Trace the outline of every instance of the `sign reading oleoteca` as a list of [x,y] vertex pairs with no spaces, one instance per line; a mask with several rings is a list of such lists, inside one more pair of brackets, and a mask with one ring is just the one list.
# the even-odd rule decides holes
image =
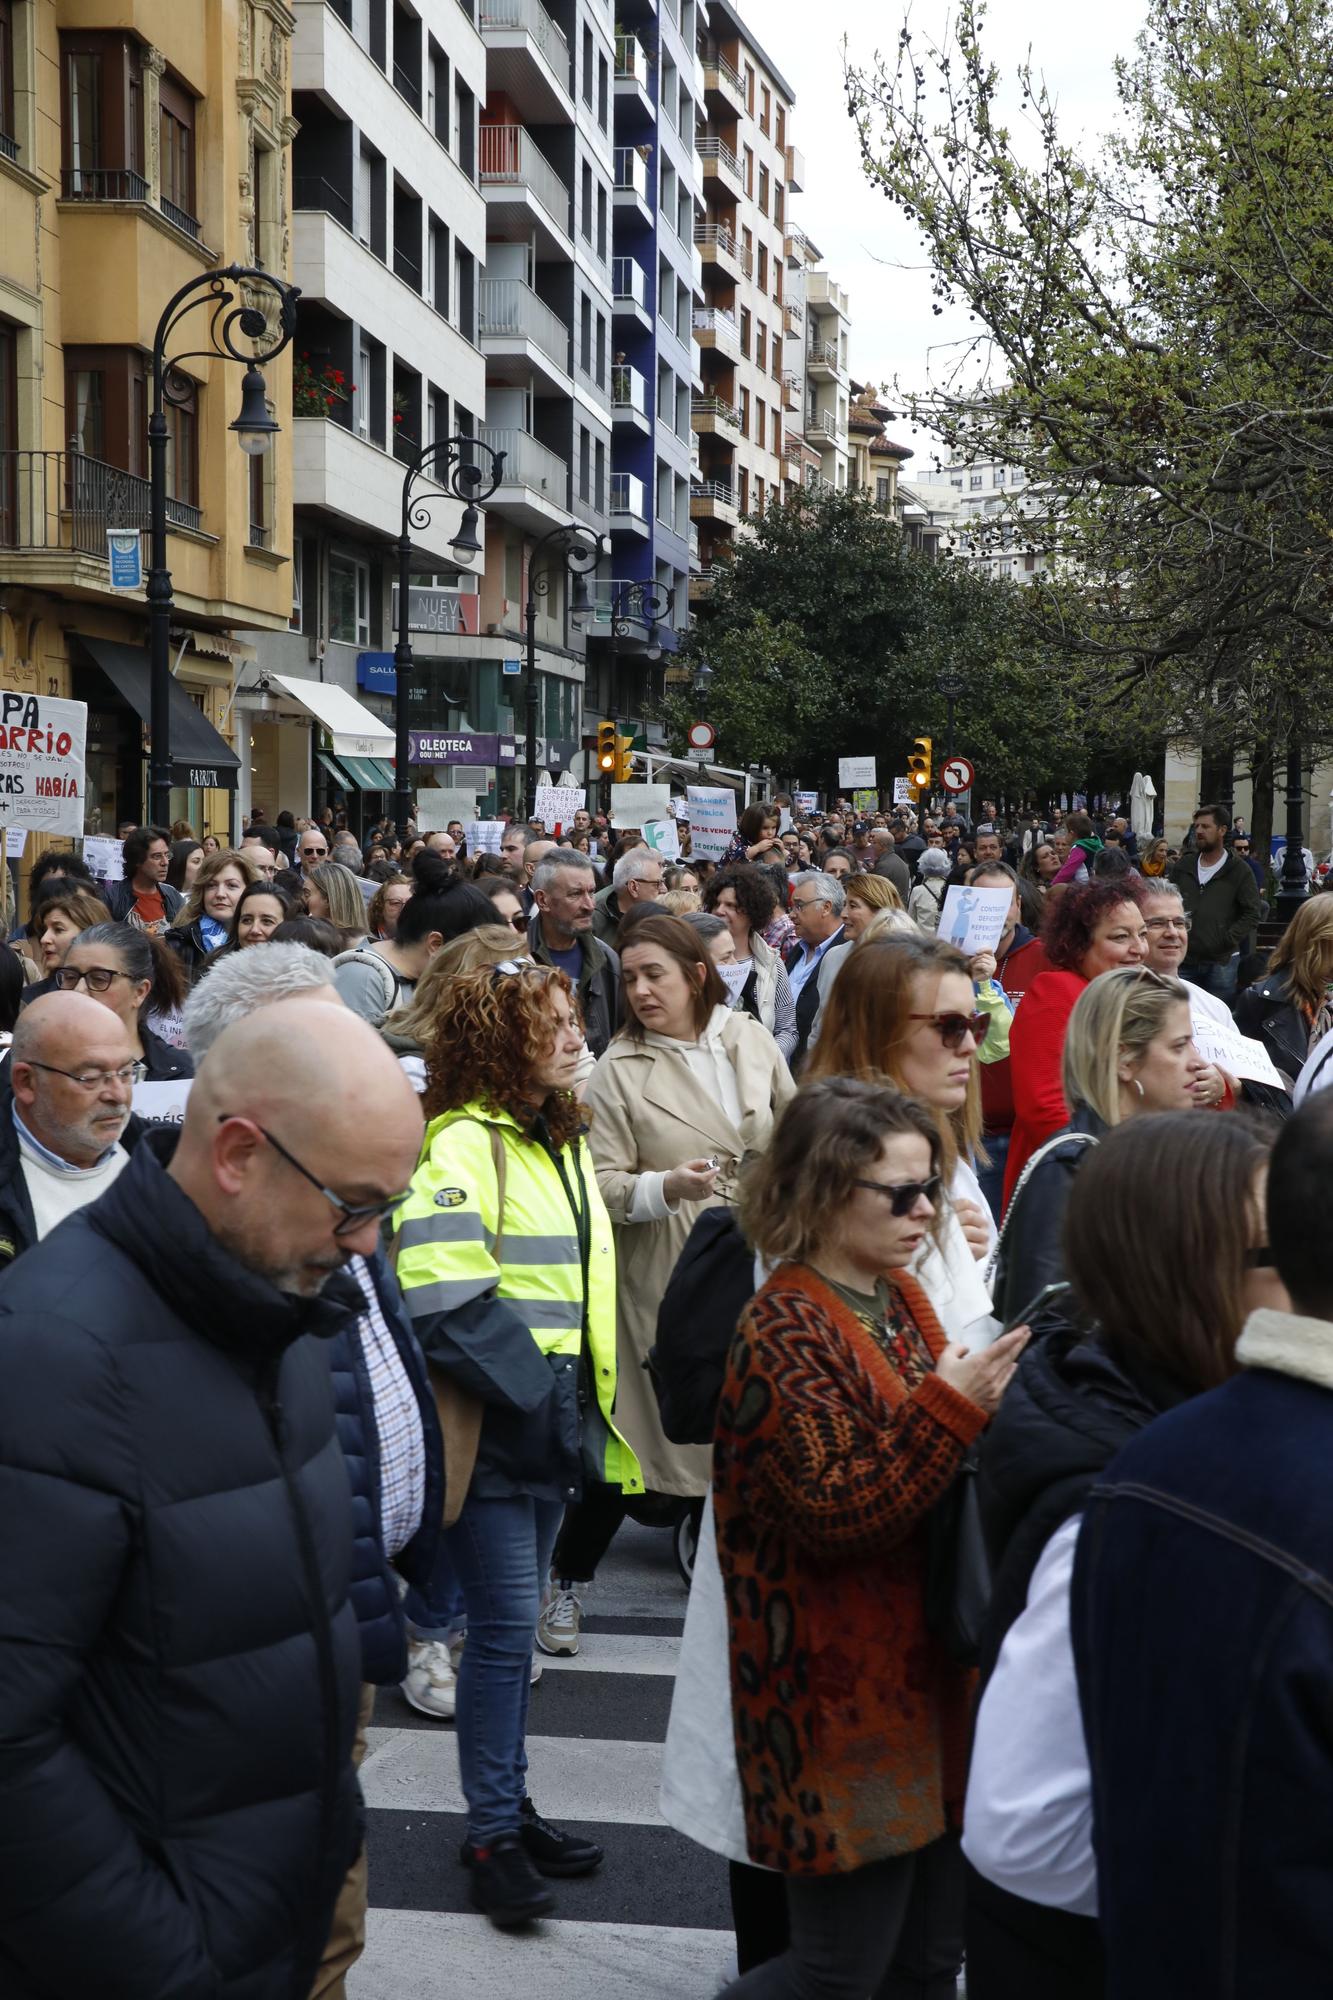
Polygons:
[[84,827],[87,704],[81,702],[0,689],[0,817],[6,825],[50,833],[82,835]]

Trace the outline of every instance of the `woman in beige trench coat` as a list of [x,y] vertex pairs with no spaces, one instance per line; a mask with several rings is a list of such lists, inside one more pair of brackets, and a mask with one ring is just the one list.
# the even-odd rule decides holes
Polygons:
[[[617,1263],[617,1429],[638,1456],[647,1492],[693,1499],[707,1492],[711,1454],[707,1447],[673,1445],[665,1439],[646,1363],[665,1287],[693,1224],[706,1207],[734,1199],[741,1163],[767,1146],[777,1114],[796,1091],[785,1062],[770,1033],[749,1015],[730,1010],[716,966],[700,957],[698,933],[676,917],[643,918],[621,951],[625,1025],[598,1062],[584,1100],[591,1118],[589,1142],[599,1186],[613,1225]],[[568,1513],[553,1559],[553,1591],[538,1626],[537,1644],[551,1652],[577,1652],[580,1608],[574,1585],[591,1579],[624,1514],[622,1495],[610,1489],[585,1488],[584,1501]]]

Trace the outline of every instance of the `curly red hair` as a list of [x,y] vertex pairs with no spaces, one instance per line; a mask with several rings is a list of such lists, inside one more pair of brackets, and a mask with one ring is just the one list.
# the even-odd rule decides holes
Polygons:
[[[525,1130],[533,1121],[534,1107],[523,1092],[532,1069],[552,1045],[551,994],[564,991],[577,1017],[578,1007],[571,983],[562,970],[527,962],[516,973],[489,966],[457,976],[450,984],[448,1003],[436,1011],[434,1032],[424,1047],[428,1077],[423,1109],[430,1119],[475,1102],[510,1113]],[[562,1147],[574,1139],[584,1124],[583,1110],[572,1092],[552,1092],[540,1108],[554,1145]]]
[[1127,902],[1142,908],[1146,890],[1137,875],[1130,874],[1112,879],[1096,879],[1068,889],[1057,899],[1048,903],[1040,941],[1051,966],[1061,970],[1081,971],[1083,961],[1091,948],[1095,929],[1114,909]]

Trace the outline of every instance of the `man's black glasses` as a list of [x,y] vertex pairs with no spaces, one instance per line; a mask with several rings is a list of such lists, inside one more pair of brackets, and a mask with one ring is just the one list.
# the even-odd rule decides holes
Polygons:
[[[315,1187],[339,1213],[341,1218],[334,1226],[332,1234],[339,1238],[349,1235],[369,1222],[382,1220],[390,1216],[408,1200],[411,1192],[410,1188],[377,1202],[358,1206],[350,1205],[322,1182],[270,1133],[253,1119],[245,1119],[278,1154],[285,1161]],[[224,1123],[237,1114],[219,1114],[218,1123]]]

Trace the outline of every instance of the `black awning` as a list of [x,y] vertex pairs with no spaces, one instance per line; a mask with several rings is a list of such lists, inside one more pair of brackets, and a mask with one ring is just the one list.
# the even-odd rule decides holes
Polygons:
[[[240,761],[237,753],[223,738],[174,676],[169,686],[169,718],[172,784],[180,787],[235,790]],[[145,723],[151,723],[150,666],[146,650],[81,634],[72,634],[89,658]]]

